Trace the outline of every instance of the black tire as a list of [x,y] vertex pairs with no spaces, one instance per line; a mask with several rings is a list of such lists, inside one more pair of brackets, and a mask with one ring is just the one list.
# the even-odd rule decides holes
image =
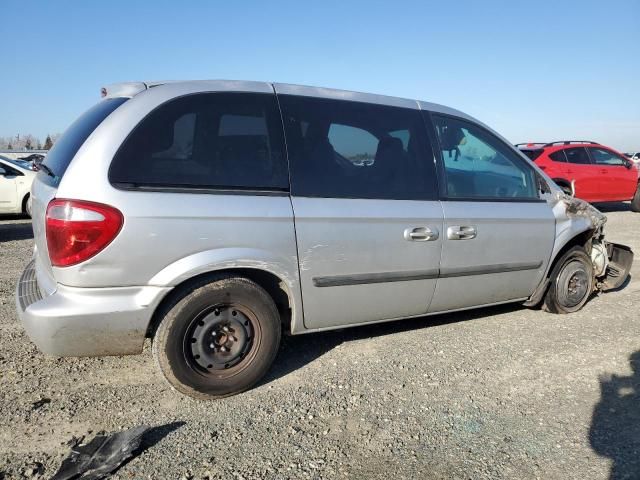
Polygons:
[[264,376],[272,364],[278,351],[281,335],[281,326],[279,314],[274,302],[267,292],[253,281],[240,277],[218,276],[206,279],[177,294],[175,300],[168,305],[153,338],[153,354],[162,373],[171,386],[183,394],[199,399],[214,399],[237,394],[250,388]]
[[635,194],[631,202],[631,210],[634,212],[640,212],[640,185],[639,183],[635,193]]
[[22,210],[23,214],[24,214],[31,218],[31,207],[30,194],[27,194],[24,198],[22,202]]
[[594,289],[594,282],[593,265],[589,256],[583,247],[575,246],[568,250],[560,259],[554,267],[550,276],[550,285],[543,302],[543,309],[551,313],[564,314],[576,312],[581,309],[590,297]]

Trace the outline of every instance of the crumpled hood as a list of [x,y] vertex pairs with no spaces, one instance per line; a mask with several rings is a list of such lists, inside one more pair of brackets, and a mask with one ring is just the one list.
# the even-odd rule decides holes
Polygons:
[[590,219],[594,228],[603,228],[607,221],[607,217],[596,208],[589,203],[585,201],[568,195],[560,191],[553,194],[558,201],[562,201],[566,206],[566,212],[567,216],[572,217],[578,216]]

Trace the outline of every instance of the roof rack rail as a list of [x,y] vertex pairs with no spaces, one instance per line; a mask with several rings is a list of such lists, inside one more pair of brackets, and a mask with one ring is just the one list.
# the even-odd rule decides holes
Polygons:
[[526,142],[522,143],[519,143],[514,145],[515,147],[524,146],[532,146],[541,145],[545,145],[548,143],[546,142]]
[[549,147],[560,144],[562,145],[577,144],[588,144],[599,145],[599,143],[598,142],[583,140],[565,140],[561,141],[558,141],[550,142],[544,145],[545,147]]

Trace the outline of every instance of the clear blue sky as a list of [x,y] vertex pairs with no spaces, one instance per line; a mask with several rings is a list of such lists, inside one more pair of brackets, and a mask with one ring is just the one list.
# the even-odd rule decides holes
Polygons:
[[514,142],[576,138],[596,140],[622,150],[640,150],[640,0],[578,1],[437,1],[385,2],[363,1],[282,2],[204,1],[46,1],[2,0],[0,42],[4,67],[0,73],[0,137],[29,132],[42,138],[49,132],[62,132],[75,117],[99,99],[100,86],[113,82],[135,80],[224,78],[275,81],[341,88],[423,99],[458,108],[484,121]]

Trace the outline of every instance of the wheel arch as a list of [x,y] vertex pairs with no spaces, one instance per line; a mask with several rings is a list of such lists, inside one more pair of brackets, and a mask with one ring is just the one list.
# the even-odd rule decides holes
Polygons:
[[591,245],[595,231],[595,229],[591,228],[583,231],[570,238],[557,252],[551,262],[546,275],[547,279],[549,277],[551,272],[560,258],[570,249],[575,246],[580,246],[584,248],[589,255],[591,252]]
[[591,254],[591,243],[596,229],[590,228],[578,233],[571,237],[559,248],[555,250],[544,277],[530,298],[525,303],[524,301],[525,306],[536,306],[541,302],[549,286],[550,277],[557,263],[567,251],[576,246],[584,247],[589,255]]
[[562,189],[567,188],[569,191],[574,192],[574,182],[567,179],[566,178],[556,177],[557,178],[552,178],[553,182],[557,185]]
[[178,283],[163,297],[156,307],[147,328],[146,338],[152,337],[165,314],[174,304],[196,285],[209,281],[214,281],[222,276],[234,276],[246,278],[254,282],[264,289],[273,300],[279,312],[283,330],[289,334],[294,328],[293,324],[295,308],[295,300],[291,291],[284,279],[270,271],[253,267],[240,267],[236,268],[225,268],[215,269],[197,274]]
[[571,186],[571,182],[565,178],[557,177],[552,178],[552,179],[556,184],[570,187]]

